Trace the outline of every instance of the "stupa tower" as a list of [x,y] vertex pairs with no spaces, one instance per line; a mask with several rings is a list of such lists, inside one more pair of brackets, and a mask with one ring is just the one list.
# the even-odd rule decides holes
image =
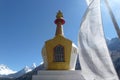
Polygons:
[[64,20],[62,12],[59,10],[56,16],[56,20],[54,21],[57,26],[56,31],[56,35],[55,33],[56,37],[58,35],[64,36],[63,29],[63,24],[65,24],[65,20]]
[[50,70],[74,70],[75,68],[76,61],[77,57],[77,48],[72,42],[72,41],[64,37],[63,29],[63,25],[65,22],[64,17],[63,19],[63,15],[61,11],[58,11],[57,15],[56,16],[56,20],[54,21],[57,27],[56,26],[56,30],[55,37],[54,38],[49,40],[45,42],[45,46],[43,47],[42,54],[44,62],[45,68],[45,69]]
[[82,76],[80,71],[75,71],[75,67],[77,58],[77,48],[72,41],[64,37],[63,28],[63,24],[65,24],[65,19],[64,21],[63,15],[61,11],[57,11],[59,12],[57,13],[55,21],[54,21],[57,27],[56,28],[55,36],[51,39],[46,41],[43,48],[42,49],[42,55],[44,63],[44,65],[45,69],[43,70],[38,71],[38,74],[37,75],[33,75],[32,80],[84,80],[83,76]]

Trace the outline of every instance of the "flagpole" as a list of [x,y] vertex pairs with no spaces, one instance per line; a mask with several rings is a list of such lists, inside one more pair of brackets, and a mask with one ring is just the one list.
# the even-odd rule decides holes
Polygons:
[[113,13],[107,0],[104,0],[108,9],[109,13],[113,23],[115,29],[119,38],[120,38],[120,29],[118,24]]

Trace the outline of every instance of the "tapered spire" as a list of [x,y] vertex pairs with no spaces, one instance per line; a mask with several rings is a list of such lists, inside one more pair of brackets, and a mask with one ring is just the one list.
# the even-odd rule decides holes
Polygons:
[[59,10],[56,16],[56,20],[54,21],[57,26],[55,35],[59,35],[64,36],[63,29],[63,25],[65,22],[65,20],[64,20],[62,12]]

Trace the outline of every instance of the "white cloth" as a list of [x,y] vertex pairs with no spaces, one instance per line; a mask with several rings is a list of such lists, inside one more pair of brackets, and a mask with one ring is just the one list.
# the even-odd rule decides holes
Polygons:
[[109,53],[104,36],[104,34],[103,30],[101,17],[100,4],[100,0],[93,0],[89,5],[87,10],[83,18],[80,29],[79,34],[79,57],[81,65],[83,75],[86,79],[87,80],[119,80],[118,78],[115,70]]
[[88,5],[94,0],[86,0],[87,5]]

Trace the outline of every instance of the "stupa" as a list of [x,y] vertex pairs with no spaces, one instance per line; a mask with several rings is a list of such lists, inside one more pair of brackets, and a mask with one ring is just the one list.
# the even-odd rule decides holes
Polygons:
[[75,70],[75,67],[78,53],[76,45],[70,40],[66,38],[65,37],[63,31],[63,24],[65,24],[65,19],[64,21],[63,15],[61,11],[58,11],[57,15],[56,16],[56,20],[54,21],[57,26],[56,31],[54,38],[51,39],[46,41],[42,50],[42,55],[44,63],[44,65],[45,69],[43,70],[38,71],[37,75],[33,75],[32,80],[84,80],[83,76],[81,75],[81,71],[79,70]]

